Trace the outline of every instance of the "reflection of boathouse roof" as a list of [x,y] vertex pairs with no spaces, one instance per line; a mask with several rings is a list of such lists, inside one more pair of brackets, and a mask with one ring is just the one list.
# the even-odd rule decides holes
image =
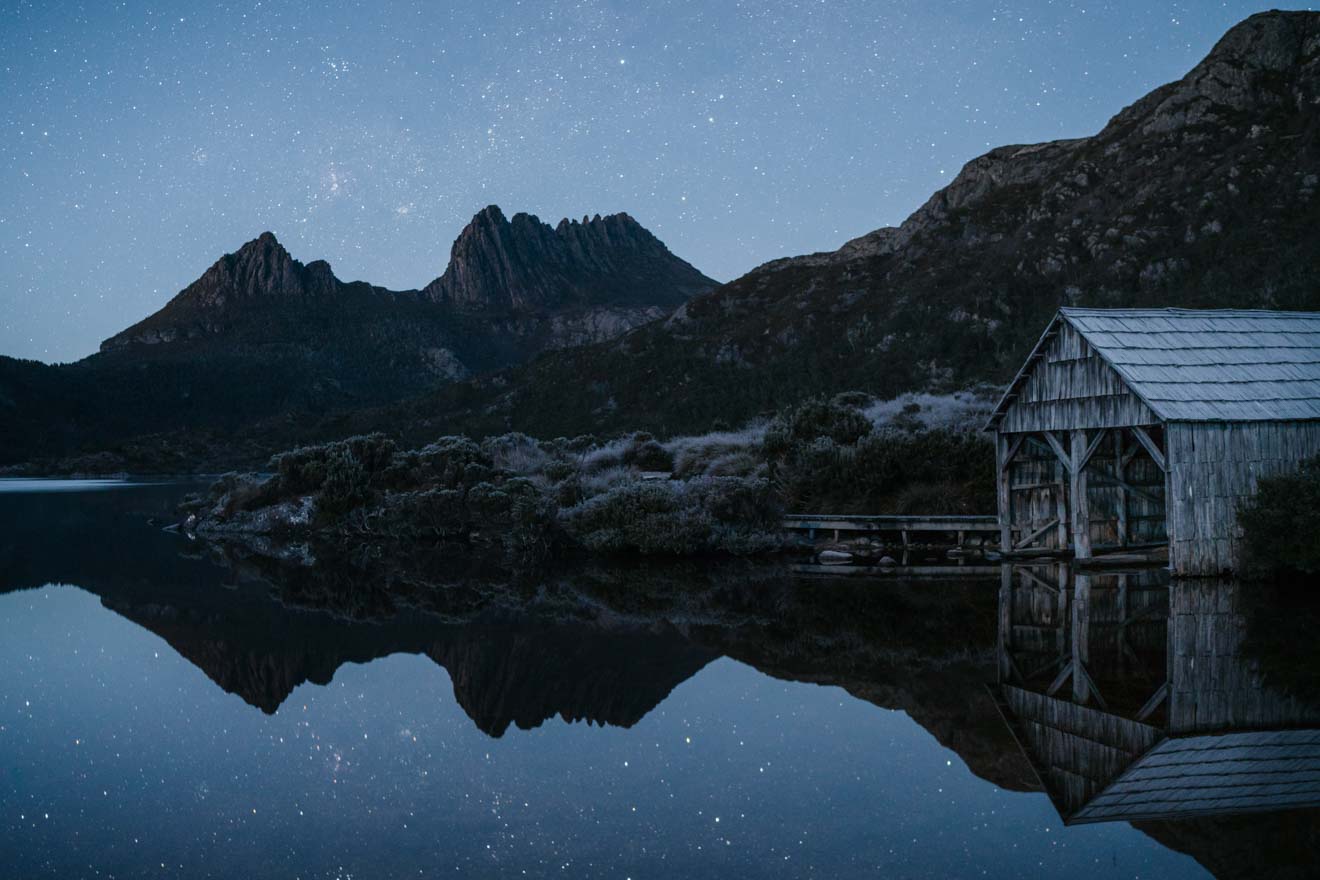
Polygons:
[[1068,820],[1072,822],[1173,818],[1320,806],[1320,729],[1296,730],[1236,732],[1165,739],[1136,761]]
[[1230,732],[1165,738],[1160,728],[1012,686],[1001,688],[1016,731],[1043,785],[1067,824],[1121,820],[1166,819],[1320,806],[1320,729]]

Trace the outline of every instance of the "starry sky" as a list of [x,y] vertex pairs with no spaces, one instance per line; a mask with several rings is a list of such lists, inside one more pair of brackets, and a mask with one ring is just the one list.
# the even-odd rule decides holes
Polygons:
[[160,307],[222,254],[271,229],[298,260],[328,259],[339,277],[403,289],[421,287],[443,271],[453,239],[476,211],[490,203],[555,222],[561,217],[628,211],[694,266],[727,281],[769,259],[828,248],[908,215],[970,159],[994,146],[1092,134],[1123,106],[1190,69],[1231,25],[1272,3],[1141,0],[767,0],[611,0],[604,2],[366,0],[362,2],[0,2],[0,354],[56,362],[83,358],[107,337]]

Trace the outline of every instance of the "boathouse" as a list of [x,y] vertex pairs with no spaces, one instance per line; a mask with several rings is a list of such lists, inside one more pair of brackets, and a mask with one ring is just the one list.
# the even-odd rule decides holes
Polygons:
[[1240,558],[1239,503],[1254,495],[1259,477],[1295,470],[1302,460],[1320,454],[1320,313],[1225,310],[1063,308],[1056,314],[994,411],[986,428],[997,434],[999,540],[1005,553],[1067,553],[1081,560],[1111,552],[1168,547],[1169,566],[1175,575],[1210,576],[1236,570]]

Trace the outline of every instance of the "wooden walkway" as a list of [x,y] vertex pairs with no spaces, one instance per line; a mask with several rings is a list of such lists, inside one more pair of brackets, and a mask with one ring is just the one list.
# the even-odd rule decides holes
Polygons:
[[834,541],[839,541],[845,532],[850,537],[884,534],[898,535],[904,545],[911,543],[913,534],[936,534],[955,537],[955,546],[969,546],[969,538],[977,538],[977,546],[997,546],[1000,531],[997,516],[877,516],[810,514],[794,514],[784,516],[782,527],[786,530],[807,532],[809,537],[814,540],[820,532],[832,533]]

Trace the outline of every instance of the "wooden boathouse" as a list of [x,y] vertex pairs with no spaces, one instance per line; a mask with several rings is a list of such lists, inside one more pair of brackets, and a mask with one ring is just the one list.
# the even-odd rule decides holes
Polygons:
[[1240,557],[1239,503],[1254,495],[1259,477],[1295,470],[1302,460],[1320,454],[1320,313],[1227,310],[1063,308],[1055,316],[994,411],[986,428],[997,434],[999,542],[1004,553],[1070,555],[1080,560],[1111,552],[1168,546],[1169,567],[1175,575],[1210,576],[1236,570]]

